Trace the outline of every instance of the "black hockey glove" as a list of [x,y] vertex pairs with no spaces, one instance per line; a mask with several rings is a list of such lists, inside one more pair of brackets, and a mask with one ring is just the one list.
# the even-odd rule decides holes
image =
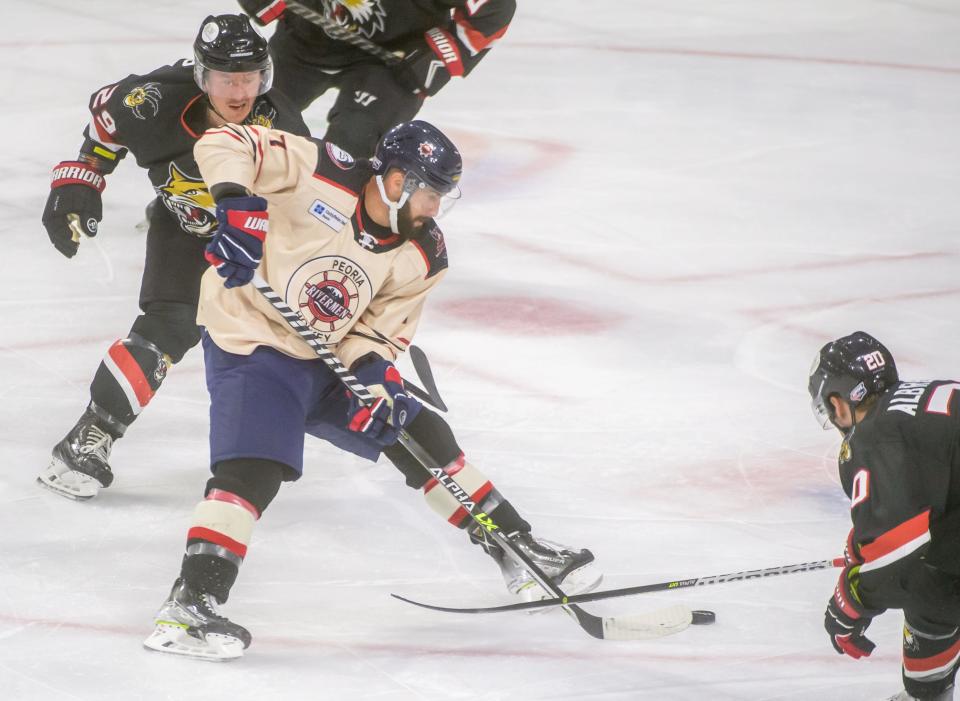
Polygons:
[[394,74],[398,83],[415,94],[422,94],[426,96],[433,96],[454,76],[464,76],[464,65],[461,58],[461,46],[453,34],[439,27],[433,27],[424,33],[425,45],[419,45],[406,54],[403,60],[394,66]]
[[245,13],[261,26],[265,26],[282,15],[286,8],[285,0],[237,0]]
[[[101,194],[105,187],[105,179],[98,170],[86,163],[78,161],[66,161],[58,164],[53,170],[51,189],[42,217],[42,222],[53,245],[66,257],[71,258],[77,253],[81,233],[91,237],[97,234],[99,224],[102,219],[102,203]],[[75,231],[71,226],[71,220],[81,231]]]
[[224,285],[229,288],[245,285],[251,281],[263,255],[263,246],[268,231],[269,219],[266,199],[254,196],[222,198],[218,201],[216,210],[218,228],[212,240],[205,248],[205,258],[225,280]]
[[420,402],[407,394],[403,386],[403,381],[398,371],[392,363],[374,354],[369,361],[362,363],[354,372],[357,379],[368,388],[375,398],[373,405],[365,406],[351,393],[350,406],[348,412],[348,429],[365,435],[384,447],[392,445],[397,441],[400,430],[410,424],[422,408]]
[[859,566],[846,566],[840,574],[837,585],[825,612],[824,624],[834,648],[839,654],[846,654],[856,659],[869,656],[875,648],[875,644],[864,635],[873,618],[883,611],[867,609],[858,598],[854,581],[859,578]]

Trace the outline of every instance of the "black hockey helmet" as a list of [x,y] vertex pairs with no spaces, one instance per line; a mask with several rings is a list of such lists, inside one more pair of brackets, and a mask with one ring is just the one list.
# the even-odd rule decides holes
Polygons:
[[382,176],[391,168],[401,169],[405,174],[414,176],[419,182],[435,190],[442,195],[459,196],[458,185],[462,172],[462,159],[455,145],[438,128],[420,119],[395,125],[385,134],[377,145],[371,164],[375,173]]
[[240,14],[209,15],[203,22],[194,43],[194,75],[197,85],[206,92],[206,72],[212,70],[230,73],[261,72],[261,81],[258,94],[262,94],[269,90],[272,84],[273,66],[266,39],[257,32],[246,15]]
[[836,395],[849,402],[852,411],[870,396],[881,394],[900,380],[892,354],[876,339],[861,330],[827,343],[815,357],[811,370],[808,388],[811,398],[811,406],[815,416],[825,429],[829,427],[834,413],[828,397]]

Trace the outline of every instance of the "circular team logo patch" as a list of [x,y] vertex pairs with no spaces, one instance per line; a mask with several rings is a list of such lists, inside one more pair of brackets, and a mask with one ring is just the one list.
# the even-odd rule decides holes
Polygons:
[[353,157],[348,153],[330,142],[326,142],[326,149],[329,159],[342,170],[349,170],[353,168],[355,164]]
[[286,297],[300,313],[311,328],[320,334],[325,342],[337,341],[356,320],[370,302],[372,295],[369,277],[359,264],[344,256],[325,256],[305,262],[291,277]]

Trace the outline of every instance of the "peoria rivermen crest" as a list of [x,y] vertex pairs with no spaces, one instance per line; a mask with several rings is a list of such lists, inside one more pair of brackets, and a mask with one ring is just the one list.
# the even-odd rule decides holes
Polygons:
[[215,203],[204,182],[199,178],[192,178],[179,169],[171,162],[169,168],[169,177],[164,184],[156,188],[165,206],[179,221],[181,227],[184,231],[200,238],[210,238],[216,227],[216,214]]
[[286,298],[324,342],[338,342],[366,308],[373,296],[369,277],[359,264],[344,256],[325,256],[307,261],[291,277]]

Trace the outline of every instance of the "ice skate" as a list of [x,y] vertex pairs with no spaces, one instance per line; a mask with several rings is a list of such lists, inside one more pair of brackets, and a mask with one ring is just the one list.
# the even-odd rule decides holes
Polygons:
[[217,612],[218,601],[210,594],[193,590],[179,577],[175,583],[168,598],[156,615],[155,630],[144,642],[145,648],[156,651],[186,656],[209,661],[224,661],[242,657],[244,649],[250,645],[251,635],[245,628],[232,622]]
[[64,496],[77,500],[86,500],[95,497],[100,489],[108,487],[112,483],[113,475],[108,462],[114,438],[94,412],[89,407],[67,436],[54,447],[50,463],[37,478],[38,483]]
[[[514,533],[509,535],[510,542],[537,566],[559,587],[568,595],[585,593],[596,589],[602,580],[602,574],[594,568],[594,555],[587,549],[575,551],[566,546],[544,540],[536,539],[529,533]],[[499,565],[508,591],[524,601],[540,600],[550,596],[535,580],[522,565],[515,562],[485,531],[478,527],[470,532],[471,540],[481,545]]]

